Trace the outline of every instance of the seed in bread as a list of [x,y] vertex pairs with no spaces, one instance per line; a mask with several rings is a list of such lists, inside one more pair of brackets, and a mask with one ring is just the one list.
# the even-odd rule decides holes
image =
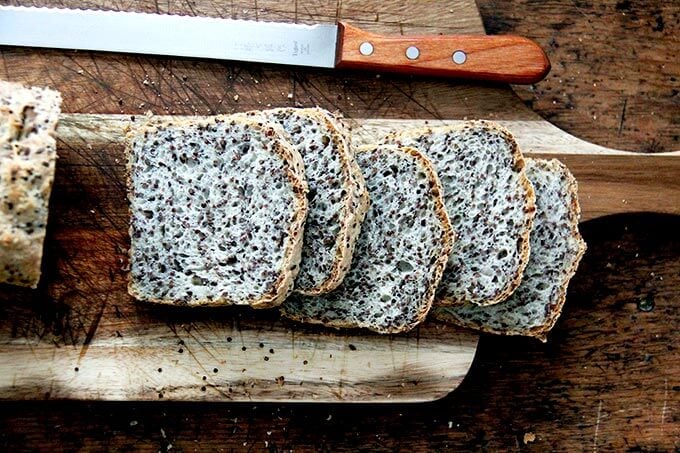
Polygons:
[[337,120],[327,111],[317,108],[280,108],[269,110],[248,112],[248,116],[279,124],[288,135],[292,144],[302,156],[305,168],[305,174],[309,187],[309,209],[305,229],[300,270],[295,282],[295,291],[302,294],[313,295],[325,293],[333,290],[341,283],[349,268],[359,232],[369,204],[368,195],[363,178],[348,144],[348,134]]
[[452,247],[453,234],[441,194],[441,186],[431,164],[425,156],[413,148],[399,148],[393,145],[379,145],[360,149],[356,155],[371,197],[371,204],[360,234],[351,268],[341,285],[334,292],[314,297],[294,295],[281,306],[283,315],[294,320],[336,327],[363,328],[382,333],[395,333],[410,330],[424,319],[429,309]]
[[61,97],[58,92],[46,88],[28,87],[15,83],[0,81],[0,282],[34,288],[38,285],[41,273],[41,265],[48,213],[48,207],[57,158],[55,132],[60,112]]
[[568,283],[575,272],[586,247],[578,229],[580,211],[577,193],[577,183],[567,168],[557,160],[526,159],[527,174],[536,189],[537,211],[531,238],[531,256],[519,288],[507,300],[495,305],[482,307],[471,304],[451,307],[435,307],[432,314],[435,318],[486,332],[499,334],[533,336],[545,341],[547,333],[551,330],[560,314],[565,300]]
[[129,292],[138,299],[151,302],[186,305],[249,305],[260,308],[278,305],[290,292],[299,267],[304,221],[307,212],[306,185],[301,157],[286,141],[280,128],[261,126],[247,118],[215,117],[184,122],[150,125],[133,131],[129,137],[131,267]]
[[476,121],[457,126],[449,126],[401,132],[388,137],[385,142],[416,147],[432,160],[443,186],[445,202],[457,239],[437,294],[437,303],[443,305],[469,304],[490,305],[504,300],[517,288],[529,258],[529,236],[535,211],[535,195],[524,169],[524,160],[512,135],[506,130],[490,122]]

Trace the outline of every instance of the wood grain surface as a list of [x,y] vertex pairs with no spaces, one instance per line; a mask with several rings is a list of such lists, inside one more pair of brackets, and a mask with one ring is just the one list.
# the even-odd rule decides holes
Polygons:
[[672,0],[559,0],[539,2],[530,0],[477,0],[488,34],[512,33],[532,37],[545,49],[553,65],[551,73],[545,81],[533,86],[514,86],[515,91],[529,107],[554,124],[581,138],[612,148],[648,152],[680,150],[680,60],[677,55],[680,44],[680,3]]
[[[589,143],[572,136],[539,118],[531,121],[501,120],[497,121],[512,132],[527,157],[558,158],[571,169],[578,181],[582,221],[615,214],[649,212],[680,215],[680,151],[669,153],[635,153],[611,149]],[[86,145],[96,149],[104,149],[108,154],[117,156],[118,172],[123,172],[123,151],[121,146],[127,130],[137,122],[147,120],[126,115],[94,114],[64,114],[61,120],[58,132],[63,147],[67,149],[79,149]],[[412,128],[451,125],[461,122],[454,120],[407,120],[356,118],[349,121],[354,145],[374,143],[391,132]],[[181,120],[188,117],[170,117],[156,116],[153,120],[174,119]],[[91,157],[96,160],[99,156],[95,154]]]
[[[163,401],[144,403],[23,402],[3,403],[0,444],[3,450],[114,450],[119,451],[328,450],[581,451],[674,451],[680,447],[680,389],[677,347],[680,291],[680,222],[677,216],[627,214],[586,222],[581,229],[590,248],[570,288],[566,309],[546,346],[527,339],[483,336],[472,369],[458,390],[436,403],[416,405],[316,405],[171,403]],[[150,109],[158,114],[226,113],[271,105],[318,105],[341,110],[350,118],[415,119],[457,119],[480,117],[513,121],[535,121],[536,116],[502,86],[323,71],[307,71],[242,64],[69,52],[1,49],[0,78],[53,86],[64,93],[66,112],[140,114]],[[618,62],[610,77],[623,77],[617,86],[602,90],[575,77],[564,91],[572,104],[552,103],[553,77],[521,93],[540,112],[568,131],[614,148],[648,151],[651,137],[666,150],[677,150],[672,132],[677,130],[677,94],[671,95],[678,72],[672,64],[664,69],[628,57],[627,49],[638,37],[654,59],[676,54],[677,10],[673,3],[651,2],[595,5],[589,2],[479,2],[491,31],[515,29],[538,41],[554,36],[566,62],[578,49],[587,57],[576,65],[553,65],[552,77],[577,69],[587,75],[607,72],[606,62]],[[107,5],[116,8],[175,12],[308,22],[342,19],[379,33],[477,33],[482,27],[473,2],[296,2],[289,7],[261,1],[221,3],[201,2],[34,2],[30,4]],[[120,189],[106,183],[107,174],[115,173],[115,160],[95,171],[78,170],[88,184],[98,185],[99,196],[90,198],[78,180],[64,183],[62,201],[52,205],[55,214],[70,208],[88,231],[127,220],[107,214],[109,198],[120,196]],[[25,328],[33,335],[69,338],[69,329],[86,338],[90,327],[78,324],[66,301],[45,301],[26,291],[17,310],[40,314]],[[80,238],[66,236],[59,249],[48,247],[47,263],[62,255],[67,265],[83,263],[74,240],[90,240],[89,248],[111,251],[118,238],[102,240],[91,232]],[[77,315],[91,320],[101,308],[103,293],[80,306]],[[617,135],[618,111],[610,107],[628,93],[627,117]],[[618,6],[635,20],[620,28],[606,13]],[[573,31],[589,27],[603,33],[584,45]],[[659,17],[666,28],[652,40],[649,24]],[[60,282],[74,294],[90,290],[80,282]],[[586,121],[590,106],[602,109],[596,121]],[[15,309],[2,305],[0,319],[4,324]],[[86,162],[90,155],[75,148],[73,155]],[[652,122],[644,112],[656,111]]]

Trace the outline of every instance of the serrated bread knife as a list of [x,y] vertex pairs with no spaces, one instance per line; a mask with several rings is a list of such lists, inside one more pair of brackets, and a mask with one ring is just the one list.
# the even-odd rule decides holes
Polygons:
[[328,68],[344,68],[484,80],[522,84],[534,83],[543,79],[550,69],[549,60],[541,48],[531,40],[519,36],[452,35],[414,36],[384,36],[363,31],[345,23],[308,25],[141,13],[28,7],[0,6],[0,45],[87,50],[230,60]]

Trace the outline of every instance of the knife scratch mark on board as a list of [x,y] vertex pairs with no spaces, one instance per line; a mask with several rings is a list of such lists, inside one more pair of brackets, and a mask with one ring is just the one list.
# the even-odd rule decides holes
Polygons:
[[[124,96],[132,98],[140,102],[146,102],[148,99],[143,99],[136,95],[134,91],[128,89],[124,90],[116,88],[108,84],[102,84],[101,81],[108,78],[103,74],[99,74],[98,78],[89,73],[78,61],[76,56],[69,56],[70,60],[72,60],[74,64],[81,67],[83,72],[82,74],[62,62],[61,66],[69,71],[74,72],[91,80],[103,88],[108,90],[112,95],[119,96]],[[127,75],[129,79],[136,82],[137,78],[133,73],[128,60],[126,60],[126,63],[116,67],[115,69],[119,83],[125,83],[125,79],[122,78],[121,75]],[[98,61],[97,57],[93,55],[92,61]],[[112,60],[118,63],[118,59],[114,58]],[[131,71],[129,72],[125,70],[126,66]],[[78,110],[84,110],[81,106]],[[97,101],[101,101],[101,99],[97,99]],[[56,81],[52,84],[55,85]]]
[[[200,100],[202,104],[206,107],[213,113],[216,109],[214,104],[208,100],[207,96],[201,92],[192,84],[187,83],[183,85],[190,91],[194,96]],[[192,110],[196,111],[195,106]],[[240,69],[239,72],[240,74]]]
[[191,12],[192,17],[193,16],[197,16],[196,12],[193,5],[193,2],[189,0],[185,2],[186,5]]
[[48,79],[49,77],[50,86],[54,87],[58,86],[58,85],[60,81],[55,78],[55,73],[54,75],[51,69],[52,69],[50,64],[45,64],[43,61],[43,66],[41,74],[45,74]]
[[[96,53],[88,52],[87,57],[94,67],[97,74],[94,74],[89,67],[83,65],[78,55],[70,55],[69,60],[80,69],[75,72],[96,83],[98,87],[111,94],[111,86],[105,81],[106,79],[101,72],[97,62],[98,58]],[[102,100],[97,96],[95,96],[93,102],[89,105],[93,105]],[[72,69],[62,64],[62,65],[73,71]]]
[[[59,142],[59,149],[63,150],[65,149],[82,159],[87,164],[82,166],[74,165],[62,165],[63,168],[67,168],[73,172],[78,171],[80,167],[91,168],[103,175],[107,181],[117,189],[119,195],[125,197],[127,193],[126,185],[120,174],[115,171],[118,166],[122,170],[125,164],[115,165],[116,156],[122,156],[122,149],[114,150],[109,149],[112,144],[115,149],[116,144],[109,142],[103,137],[101,146],[96,150],[89,150],[88,146],[79,147],[60,139]],[[81,136],[77,130],[74,135],[78,137],[83,145],[91,145],[86,137]],[[120,226],[111,220],[105,212],[102,214],[110,221],[112,226]],[[102,162],[98,162],[99,158],[104,158],[107,165],[102,165]],[[77,180],[80,180],[79,175],[70,174]],[[113,163],[110,159],[114,159]],[[87,200],[91,202],[94,200]]]
[[667,408],[668,394],[668,380],[666,377],[664,380],[664,400],[662,409],[661,414],[661,424],[664,424],[666,415]]
[[94,56],[95,55],[90,55],[90,59],[95,68],[96,76],[96,80],[103,89],[111,96],[115,95],[114,94],[110,85],[105,82],[106,79],[100,68],[98,61],[99,59]]
[[165,98],[174,99],[174,96],[169,96],[168,89],[172,93],[176,93],[175,84],[178,80],[172,69],[170,62],[164,61],[160,67],[153,65],[157,75],[157,77],[155,88],[158,99],[161,103],[166,112],[168,112],[169,108],[172,104],[167,102]]
[[180,80],[179,85],[172,84],[168,84],[169,88],[170,86],[171,93],[167,94],[171,99],[179,99],[182,104],[184,105],[185,99],[189,99],[190,94],[187,90],[186,84],[182,75],[178,76],[176,72],[170,66],[168,69],[170,76],[176,80]]
[[293,76],[292,79],[292,99],[291,97],[290,102],[294,107],[297,103],[296,88],[297,84],[296,81],[296,77]]
[[238,332],[242,348],[242,352],[246,350],[243,348],[246,348],[242,329],[241,330],[240,322],[238,318],[233,318],[232,323],[232,331],[234,331]]
[[79,353],[78,361],[80,362],[85,356],[94,337],[103,315],[109,299],[109,294],[107,294],[102,301],[99,311],[97,312],[93,321],[87,331],[85,339]]
[[[114,237],[109,233],[107,228],[99,222],[99,217],[105,218],[110,226],[116,229],[124,228],[124,225],[115,221],[97,199],[84,192],[80,186],[74,184],[68,188],[76,190],[80,198],[81,206],[87,206],[90,212],[95,210],[99,212],[99,216],[93,216],[92,220],[99,229],[106,234],[109,243],[115,245],[119,244],[119,236]],[[87,164],[85,167],[93,168],[115,186],[119,195],[124,199],[126,192],[126,188],[120,177],[107,166],[98,165],[95,157],[84,149],[74,147],[60,141],[60,149],[65,149],[79,157]],[[69,180],[78,181],[82,179],[82,174],[78,174],[79,168],[75,166],[66,166],[62,165],[59,171],[69,170]]]
[[626,109],[627,105],[627,96],[624,100],[620,117],[620,121],[617,133],[617,136],[621,136],[621,135],[625,120]]
[[[295,79],[303,92],[311,97],[315,104],[322,104],[317,101],[319,95],[325,102],[325,106],[331,110],[336,110],[340,108],[336,106],[337,100],[333,99],[327,94],[329,90],[325,89],[320,89],[322,88],[313,81],[318,79],[313,77],[312,79],[305,77],[301,74],[294,74]],[[345,110],[342,115],[347,118],[351,118],[351,112]]]
[[[60,313],[59,321],[63,323],[61,327],[60,338],[64,345],[76,346],[79,342],[80,334],[84,330],[90,316],[91,305],[89,301],[96,295],[101,293],[89,277],[97,278],[93,274],[97,268],[81,268],[74,262],[72,250],[61,248],[57,253],[63,262],[62,267],[66,270],[65,274],[77,278],[74,289],[74,283],[67,283],[66,287],[57,288],[57,304],[61,304],[64,308]],[[49,327],[49,319],[43,319],[43,324],[45,328]],[[85,286],[84,290],[78,288],[79,284]]]
[[[182,347],[183,345],[183,350],[187,352],[191,357],[193,360],[199,367],[205,376],[206,376],[210,373],[209,372],[206,368],[206,367],[202,362],[194,353],[192,349],[189,344],[183,342]],[[200,341],[197,340],[198,344],[202,346],[200,342]]]
[[596,423],[593,444],[593,453],[597,453],[598,449],[597,442],[598,441],[599,429],[601,420],[602,400],[600,400],[598,406],[596,418]]
[[396,90],[402,94],[409,100],[415,104],[419,107],[425,112],[429,114],[436,119],[442,119],[442,116],[437,112],[432,110],[417,100],[415,98],[411,93],[409,93],[397,83],[393,81],[389,82]]
[[224,64],[229,71],[228,82],[225,87],[225,93],[228,91],[235,91],[236,84],[238,79],[241,75],[243,68],[242,66],[232,67],[234,66],[228,66]]
[[5,73],[3,77],[7,77],[10,73],[6,59],[5,51],[4,53],[1,49],[0,52],[1,57],[2,55],[4,70]]
[[[144,80],[146,80],[147,70],[149,66],[153,67],[152,61],[153,57],[136,57],[134,60],[140,70],[141,74],[139,74],[143,77],[140,81],[140,77],[136,76],[134,72],[131,75],[132,80],[138,88],[138,92],[143,94],[143,97],[137,99],[144,101],[142,102],[146,104],[149,103],[148,107],[156,106],[157,97],[152,98],[154,99],[149,99],[147,90],[145,90]],[[140,104],[139,108],[143,108],[141,104]],[[134,70],[131,68],[132,72]]]
[[[188,336],[195,340],[198,345],[217,363],[221,363],[221,359],[216,356],[205,344],[205,338],[200,338],[191,332],[191,327],[195,327],[191,322],[188,329],[185,325],[184,329]],[[186,348],[190,353],[195,360],[200,364],[199,360],[194,356],[193,352],[189,351],[189,348]],[[212,329],[208,327],[208,330],[212,331]],[[203,325],[206,327],[209,325],[205,324]],[[200,327],[197,331],[201,331]]]

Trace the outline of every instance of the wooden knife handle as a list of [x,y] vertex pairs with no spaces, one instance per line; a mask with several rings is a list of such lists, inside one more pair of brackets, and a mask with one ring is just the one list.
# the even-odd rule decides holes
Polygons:
[[384,36],[363,31],[346,23],[340,22],[338,54],[336,58],[336,67],[445,77],[483,80],[519,84],[530,84],[542,80],[550,70],[550,62],[540,46],[528,39],[516,36],[457,35],[407,36]]

